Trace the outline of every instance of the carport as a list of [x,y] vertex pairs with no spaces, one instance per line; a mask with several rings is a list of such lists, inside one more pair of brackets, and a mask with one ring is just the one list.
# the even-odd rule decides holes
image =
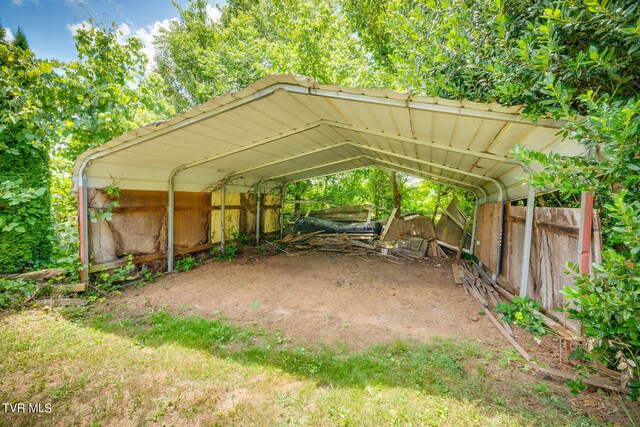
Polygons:
[[[192,210],[220,210],[222,246],[229,236],[225,234],[227,193],[252,194],[255,206],[256,240],[260,240],[263,194],[273,194],[270,207],[282,202],[287,183],[376,165],[472,192],[477,198],[471,249],[499,276],[504,224],[504,202],[527,198],[526,213],[520,233],[522,245],[518,287],[522,296],[527,294],[536,190],[521,179],[533,171],[508,155],[516,144],[547,153],[551,151],[564,155],[582,155],[583,151],[575,141],[564,140],[558,132],[565,123],[542,117],[535,122],[522,115],[522,107],[422,97],[381,89],[367,89],[320,85],[308,78],[289,75],[266,76],[241,91],[213,99],[168,121],[148,125],[131,131],[81,155],[74,166],[74,186],[79,196],[80,253],[84,278],[88,281],[92,248],[99,246],[105,237],[102,229],[89,221],[90,203],[98,189],[116,186],[138,200],[135,207],[118,211],[114,214],[161,212],[167,222],[157,226],[166,236],[144,260],[166,258],[166,271],[172,271],[175,253],[176,195],[180,194],[182,203],[190,203],[189,194],[217,194],[218,206],[206,206],[206,200]],[[212,226],[206,221],[191,225],[184,216],[181,227]],[[478,240],[475,234],[480,231],[489,238]],[[115,259],[102,263],[107,266],[118,265]],[[492,214],[503,210],[498,222]],[[577,249],[570,258],[577,258]]]

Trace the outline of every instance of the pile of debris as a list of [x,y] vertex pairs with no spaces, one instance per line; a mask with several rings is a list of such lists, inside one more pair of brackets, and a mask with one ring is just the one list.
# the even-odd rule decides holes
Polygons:
[[[464,261],[459,264],[452,264],[454,279],[455,283],[465,287],[465,291],[471,295],[481,304],[488,319],[522,357],[530,368],[547,375],[565,380],[575,380],[578,375],[574,372],[542,366],[518,343],[511,327],[505,322],[494,314],[495,307],[502,301],[510,302],[514,299],[516,291],[505,282],[492,279],[484,269],[471,262]],[[630,389],[626,385],[621,373],[611,370],[599,365],[593,365],[594,369],[600,373],[581,379],[585,384],[622,393],[630,393]],[[548,312],[535,311],[534,313],[542,319],[546,326],[552,330],[563,340],[578,342],[584,340],[577,333],[551,318]]]
[[372,252],[377,252],[377,247],[372,244],[366,243],[346,233],[336,233],[330,234],[324,232],[324,230],[322,230],[295,236],[289,234],[278,242],[289,247],[301,250],[306,250],[315,249],[321,251],[347,253],[366,254]]

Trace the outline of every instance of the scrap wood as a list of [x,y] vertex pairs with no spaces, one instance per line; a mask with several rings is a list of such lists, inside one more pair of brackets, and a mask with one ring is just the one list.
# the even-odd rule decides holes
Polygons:
[[392,222],[396,215],[398,208],[396,205],[391,213],[385,225],[381,234],[380,239],[382,241],[384,241],[388,232]]
[[[526,350],[520,346],[514,338],[512,338],[488,309],[485,313],[489,319],[498,330],[512,346],[526,361],[528,366],[538,371],[557,378],[568,380],[574,380],[580,376],[576,373],[569,372],[558,369],[540,366],[529,354]],[[592,375],[587,378],[580,378],[584,384],[622,393],[631,394],[630,388],[620,385],[606,377]]]
[[47,269],[27,272],[26,273],[5,275],[1,276],[10,279],[22,279],[29,280],[38,281],[42,282],[56,277],[64,275],[66,273],[64,269],[54,268]]
[[272,246],[278,250],[286,254],[290,254],[287,251],[272,243],[268,241],[266,241],[266,243]]
[[[314,235],[319,234],[324,232],[324,230],[319,230],[321,231],[317,231],[300,235],[293,238],[289,240],[288,239],[288,243],[292,243],[299,242],[303,241]],[[283,243],[287,243],[287,242],[283,242]]]
[[463,283],[463,273],[461,268],[459,264],[453,262],[452,266],[452,270],[454,279],[454,283],[458,285],[462,285]]

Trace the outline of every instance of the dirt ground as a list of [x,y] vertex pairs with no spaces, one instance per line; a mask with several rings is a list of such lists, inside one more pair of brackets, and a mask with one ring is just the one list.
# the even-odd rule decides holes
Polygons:
[[116,300],[138,311],[146,312],[151,308],[165,308],[173,312],[211,317],[222,317],[243,325],[257,325],[283,334],[296,341],[312,344],[318,342],[346,344],[349,348],[356,349],[377,343],[409,338],[423,341],[431,337],[462,337],[501,344],[499,334],[485,316],[477,315],[481,309],[475,300],[454,283],[449,260],[439,258],[393,263],[380,258],[362,258],[322,252],[304,252],[290,256],[284,255],[244,258],[233,261],[208,263],[188,272],[168,276],[145,287],[128,289]]

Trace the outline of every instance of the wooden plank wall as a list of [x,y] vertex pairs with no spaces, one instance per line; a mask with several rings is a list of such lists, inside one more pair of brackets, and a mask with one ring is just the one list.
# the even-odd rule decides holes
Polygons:
[[494,273],[498,273],[498,264],[500,257],[499,251],[500,245],[500,228],[502,216],[502,202],[479,205],[477,212],[476,233],[476,240],[474,248],[474,253],[487,269]]
[[[543,307],[550,309],[554,307],[561,307],[565,302],[564,298],[560,291],[564,286],[570,286],[573,282],[572,276],[565,273],[568,261],[578,262],[578,244],[580,213],[580,209],[562,208],[544,208],[540,207],[535,210],[534,230],[532,238],[532,249],[530,262],[528,295],[532,298],[542,301]],[[520,285],[521,263],[526,207],[508,206],[506,218],[506,238],[503,255],[503,277],[519,290]],[[592,262],[600,262],[600,249],[595,247],[601,241],[599,221],[595,220],[592,232]]]
[[[91,263],[91,271],[99,271],[102,267],[110,269],[126,263],[125,258],[126,254],[132,254],[135,262],[149,262],[166,258],[167,248],[167,226],[168,192],[159,191],[120,190],[119,206],[111,208],[113,216],[111,221],[100,220],[90,223],[89,232],[89,243]],[[196,251],[206,250],[220,241],[221,218],[220,201],[221,193],[191,192],[175,192],[175,222],[174,249],[177,255]],[[225,218],[227,230],[227,240],[231,239],[234,233],[246,233],[254,238],[256,223],[256,194],[227,193]],[[280,231],[280,197],[267,194],[262,196],[262,218],[261,229],[264,234]],[[112,202],[103,189],[90,189],[89,194],[89,211],[97,211],[106,207]]]
[[[252,239],[255,238],[256,220],[256,199],[255,194],[239,193],[226,193],[225,202],[225,229],[226,231],[225,240],[229,241],[233,239],[234,234],[244,233],[249,235]],[[261,198],[261,232],[265,234],[269,234],[280,230],[280,196],[268,194],[263,194]],[[221,192],[211,193],[211,231],[212,243],[219,243],[221,240]]]
[[[541,301],[544,308],[551,310],[556,307],[561,307],[566,303],[560,291],[564,286],[570,286],[573,282],[572,276],[565,274],[568,261],[578,262],[578,228],[581,210],[569,208],[549,208],[537,207],[535,211],[528,284],[528,295],[533,299]],[[505,219],[500,277],[519,290],[520,285],[522,254],[523,250],[526,207],[506,205],[505,210]],[[475,254],[491,272],[496,273],[498,248],[500,203],[479,206],[478,213],[477,238],[481,243],[476,249]],[[599,256],[600,251],[595,247],[600,241],[599,221],[595,220],[592,241],[592,262],[600,261]]]

